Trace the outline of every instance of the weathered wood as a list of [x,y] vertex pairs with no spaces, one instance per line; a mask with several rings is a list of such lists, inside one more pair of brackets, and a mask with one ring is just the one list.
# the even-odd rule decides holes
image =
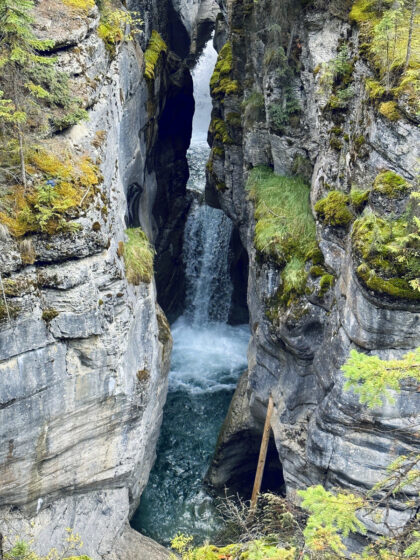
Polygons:
[[270,394],[267,410],[264,428],[262,438],[259,456],[253,490],[251,500],[251,510],[255,509],[257,501],[258,495],[260,491],[263,475],[266,459],[271,428],[271,419],[273,408],[273,400]]

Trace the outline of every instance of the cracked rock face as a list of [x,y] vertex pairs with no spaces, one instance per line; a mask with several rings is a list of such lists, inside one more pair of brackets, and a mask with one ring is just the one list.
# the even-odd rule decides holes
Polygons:
[[[382,169],[391,169],[410,181],[414,180],[420,133],[411,119],[403,118],[395,123],[378,114],[368,102],[364,88],[364,78],[372,74],[366,62],[358,56],[358,30],[350,26],[344,2],[320,3],[316,11],[301,12],[292,2],[281,5],[272,2],[242,3],[229,0],[221,3],[223,16],[218,18],[216,30],[217,47],[221,48],[221,38],[231,41],[233,57],[230,79],[238,81],[238,93],[214,96],[213,117],[224,121],[230,141],[223,144],[210,133],[210,139],[214,148],[208,175],[206,199],[226,212],[239,228],[250,259],[248,293],[252,338],[248,352],[249,366],[246,394],[248,407],[242,418],[229,416],[219,439],[220,444],[209,478],[215,484],[229,478],[218,462],[247,424],[250,433],[264,421],[269,393],[273,394],[275,404],[272,425],[289,497],[296,499],[296,489],[321,482],[328,488],[338,486],[357,491],[370,488],[384,476],[386,467],[396,456],[418,450],[414,427],[419,421],[420,393],[405,385],[395,403],[371,410],[359,404],[357,396],[343,390],[343,375],[340,369],[352,348],[386,358],[398,358],[420,344],[420,308],[415,302],[383,296],[365,288],[358,279],[350,241],[351,229],[332,227],[317,221],[317,239],[323,254],[325,270],[334,276],[334,285],[320,298],[314,288],[319,281],[309,278],[309,293],[293,305],[274,308],[271,303],[281,282],[281,267],[257,255],[254,246],[254,209],[245,189],[248,170],[255,165],[268,164],[279,174],[299,173],[311,180],[311,207],[332,188],[348,192],[353,184],[368,187]],[[262,62],[268,50],[283,45],[297,69],[292,87],[301,107],[298,123],[291,120],[281,133],[272,130],[267,108],[283,94],[275,76]],[[325,108],[332,91],[321,92],[318,75],[319,65],[334,59],[343,40],[349,45],[350,56],[355,57],[353,80],[354,94],[344,115],[337,124],[337,115]],[[264,101],[263,114],[252,121],[244,116],[242,100],[253,92],[260,92]],[[384,202],[372,196],[368,202],[385,214],[392,211],[398,215],[404,210],[401,201]],[[403,512],[398,498],[392,501],[391,523],[406,522],[414,511]],[[331,130],[340,125],[344,139],[341,146],[330,145]],[[242,390],[233,406],[236,411],[244,409]],[[270,24],[281,31],[283,39],[270,35]],[[234,125],[228,114],[241,114],[240,124]],[[372,525],[370,531],[380,533],[385,528]],[[296,161],[305,163],[297,172]],[[416,489],[408,491],[415,498]]]
[[[128,534],[127,521],[138,503],[153,463],[167,387],[171,342],[169,325],[157,302],[154,282],[133,286],[127,282],[120,247],[128,221],[127,188],[135,182],[141,187],[136,209],[138,224],[154,238],[152,210],[157,184],[153,171],[146,170],[146,161],[153,144],[148,137],[165,106],[166,78],[158,79],[154,93],[160,104],[154,116],[147,111],[148,89],[142,74],[143,51],[133,42],[123,43],[112,60],[95,32],[99,19],[96,8],[83,18],[57,8],[56,3],[40,2],[37,22],[39,35],[56,37],[58,65],[69,73],[76,91],[81,83],[90,84],[81,91],[90,117],[55,138],[74,154],[86,154],[99,165],[102,180],[89,207],[77,218],[80,228],[73,234],[37,235],[21,240],[12,238],[3,227],[0,232],[0,266],[12,318],[0,321],[0,531],[4,534],[33,540],[40,554],[64,544],[67,526],[79,533],[84,544],[81,553],[97,558],[114,558],[124,548],[127,557],[136,558],[132,545],[152,558],[166,558],[160,548]],[[167,72],[164,60],[156,71],[161,77]],[[125,530],[124,544],[119,540]]]

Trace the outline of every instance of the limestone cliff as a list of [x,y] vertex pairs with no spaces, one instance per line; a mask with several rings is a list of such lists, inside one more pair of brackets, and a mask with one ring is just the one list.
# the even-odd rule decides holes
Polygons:
[[[162,119],[171,102],[174,109],[178,95],[187,101],[178,110],[181,117],[191,120],[193,106],[190,74],[179,58],[168,50],[156,61],[154,81],[144,79],[144,54],[137,40],[128,39],[113,46],[98,36],[100,17],[97,7],[79,12],[71,3],[41,1],[35,6],[36,35],[55,40],[56,65],[69,74],[71,85],[88,112],[88,119],[44,141],[45,158],[59,147],[72,158],[82,157],[97,168],[97,178],[86,193],[88,201],[72,219],[78,224],[73,233],[37,234],[14,237],[1,225],[0,258],[4,295],[0,327],[0,530],[11,537],[33,538],[41,553],[65,542],[65,527],[72,527],[84,541],[82,552],[96,558],[133,553],[137,546],[152,558],[154,547],[124,532],[124,548],[118,540],[138,502],[153,463],[166,393],[171,345],[170,327],[156,300],[155,280],[134,285],[128,282],[122,254],[128,226],[141,226],[153,242],[160,232],[152,211],[159,189],[154,166]],[[170,150],[168,164],[186,169],[185,152],[189,141],[185,140]],[[140,35],[145,49],[152,29]],[[166,146],[171,147],[171,139],[166,138]]]
[[[408,210],[416,174],[419,140],[416,118],[402,99],[398,100],[398,118],[389,118],[384,107],[370,99],[365,80],[375,75],[362,44],[359,27],[349,19],[350,2],[276,2],[268,0],[220,1],[221,12],[217,20],[215,43],[220,52],[218,66],[212,80],[213,118],[209,134],[212,150],[208,167],[207,201],[225,211],[240,229],[242,241],[250,258],[248,297],[252,331],[247,375],[236,395],[222,433],[209,479],[221,487],[234,479],[236,468],[243,472],[249,452],[235,442],[261,428],[269,393],[274,394],[275,410],[272,426],[288,494],[294,500],[296,489],[315,483],[358,490],[371,488],[384,474],[386,466],[397,456],[418,449],[415,435],[420,396],[414,387],[404,386],[395,404],[369,410],[358,402],[357,396],[343,390],[343,375],[340,369],[352,348],[385,358],[398,357],[419,345],[420,333],[418,292],[389,290],[391,280],[373,281],[373,265],[362,260],[357,233],[370,215],[384,221],[392,214],[394,220]],[[255,201],[245,187],[252,168],[261,164],[270,166],[279,175],[298,175],[310,182],[310,195],[320,251],[308,256],[303,273],[307,287],[286,297],[284,261],[255,248]],[[317,200],[331,201],[331,193],[348,202],[353,189],[364,191],[364,201],[359,208],[345,202],[347,220],[328,220]],[[396,175],[407,190],[386,194],[377,177],[386,170]],[[393,500],[389,523],[405,522],[415,510],[401,512],[403,496]],[[347,73],[331,79],[325,74],[341,55],[348,62]],[[411,254],[418,264],[418,245]],[[380,532],[384,527],[372,527],[373,532]]]

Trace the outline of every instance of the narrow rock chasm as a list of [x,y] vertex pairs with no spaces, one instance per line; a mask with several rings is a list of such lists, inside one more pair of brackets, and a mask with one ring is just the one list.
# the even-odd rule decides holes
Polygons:
[[[204,200],[205,168],[210,151],[207,142],[207,130],[210,122],[211,104],[208,83],[217,57],[210,38],[192,72],[194,84],[195,109],[190,146],[187,155],[189,167],[189,178],[185,195],[185,225],[178,224],[182,237],[182,253],[176,256],[184,282],[183,301],[176,306],[170,302],[180,297],[179,290],[166,289],[167,281],[163,264],[165,256],[157,254],[158,299],[171,320],[174,343],[167,401],[164,411],[156,461],[139,507],[132,520],[132,527],[166,545],[178,531],[193,535],[199,539],[210,538],[220,526],[212,491],[204,481],[215,447],[219,431],[225,416],[239,376],[246,367],[246,353],[249,336],[246,296],[248,271],[248,260],[237,230],[227,216],[220,210],[207,206]],[[258,436],[256,433],[246,474],[250,479]],[[271,448],[268,464],[272,463],[273,452]],[[164,284],[164,292],[159,295],[159,286]],[[165,120],[161,136],[165,140]]]

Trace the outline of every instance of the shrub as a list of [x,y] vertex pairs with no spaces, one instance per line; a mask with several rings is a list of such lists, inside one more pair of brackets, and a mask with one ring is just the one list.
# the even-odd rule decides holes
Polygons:
[[138,285],[142,282],[149,283],[153,277],[153,269],[154,251],[149,242],[146,235],[141,228],[130,228],[125,231],[129,241],[124,243],[123,251],[123,255],[126,271],[126,277],[129,282],[134,285]]
[[322,220],[329,225],[333,226],[346,227],[349,223],[353,221],[354,217],[348,206],[349,200],[350,200],[349,196],[342,192],[338,191],[332,191],[324,198],[318,201],[315,205],[315,210]]
[[146,50],[144,54],[145,66],[144,74],[147,79],[152,80],[155,78],[155,68],[161,54],[167,52],[167,46],[165,42],[157,31],[153,30]]
[[117,44],[121,43],[125,40],[132,40],[135,29],[143,24],[137,12],[129,11],[122,9],[114,9],[109,0],[103,0],[99,5],[101,14],[100,23],[98,27],[98,35],[104,42],[107,49],[111,55],[115,54]]

